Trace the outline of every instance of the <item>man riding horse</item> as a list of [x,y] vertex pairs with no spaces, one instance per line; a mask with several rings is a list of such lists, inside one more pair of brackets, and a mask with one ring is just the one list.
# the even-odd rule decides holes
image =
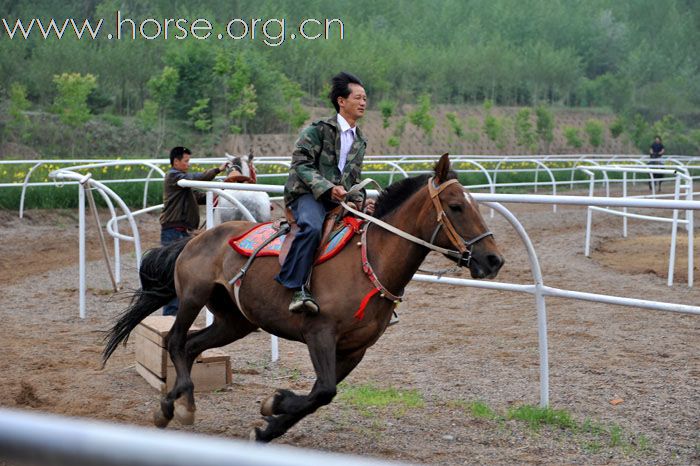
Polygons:
[[[350,73],[342,72],[332,78],[332,86],[329,97],[337,113],[328,119],[316,121],[302,131],[296,143],[288,180],[285,185],[284,196],[286,207],[291,210],[299,230],[294,238],[287,256],[276,280],[285,287],[294,291],[289,310],[295,312],[319,313],[319,307],[309,289],[308,284],[315,254],[321,240],[323,224],[326,214],[346,198],[347,191],[361,179],[361,170],[367,142],[356,123],[364,114],[367,102],[365,90],[360,80]],[[375,206],[370,202],[367,207],[367,213],[372,213]]]

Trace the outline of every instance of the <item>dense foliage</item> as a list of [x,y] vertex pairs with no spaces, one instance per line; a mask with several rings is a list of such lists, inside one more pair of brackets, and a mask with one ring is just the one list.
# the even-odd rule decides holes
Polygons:
[[[429,140],[433,123],[427,109],[430,104],[482,104],[486,99],[498,106],[608,106],[627,118],[616,128],[632,132],[643,124],[634,115],[645,121],[644,138],[664,115],[674,115],[672,125],[697,126],[700,116],[700,56],[695,49],[700,41],[700,2],[693,0],[585,0],[457,0],[392,2],[324,0],[213,0],[205,2],[126,0],[82,0],[17,2],[0,0],[0,15],[12,27],[19,17],[27,24],[32,18],[53,19],[60,25],[67,18],[105,20],[104,28],[113,31],[116,12],[137,22],[144,19],[207,18],[214,26],[214,36],[232,18],[261,18],[255,39],[228,40],[166,39],[109,40],[102,34],[96,41],[71,37],[43,39],[36,29],[30,39],[10,38],[0,23],[0,99],[18,99],[18,83],[35,109],[62,112],[55,104],[62,101],[57,76],[95,76],[96,83],[86,101],[92,114],[135,116],[144,130],[153,131],[160,146],[166,121],[177,120],[192,131],[207,134],[295,131],[309,116],[302,105],[321,105],[329,76],[341,69],[351,70],[365,79],[372,106],[385,102],[381,109],[388,116],[398,104],[416,104],[419,112],[413,116]],[[304,18],[343,20],[342,40],[336,23],[328,39],[294,40],[289,38]],[[286,19],[285,39],[276,46],[265,45],[262,23],[269,18]],[[522,113],[516,127],[523,146],[535,147],[528,116]],[[498,141],[504,124],[493,114],[486,123],[488,137]],[[592,126],[592,141],[598,141],[599,128]],[[451,119],[454,131],[459,132],[459,123]]]

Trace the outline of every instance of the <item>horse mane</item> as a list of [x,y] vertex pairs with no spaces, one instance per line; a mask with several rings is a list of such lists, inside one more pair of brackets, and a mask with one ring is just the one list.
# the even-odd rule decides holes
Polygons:
[[[386,216],[397,208],[420,189],[427,184],[428,181],[435,173],[430,173],[402,179],[393,183],[383,190],[377,200],[374,216],[377,218],[382,218]],[[457,178],[457,172],[450,170],[447,177],[448,180]]]

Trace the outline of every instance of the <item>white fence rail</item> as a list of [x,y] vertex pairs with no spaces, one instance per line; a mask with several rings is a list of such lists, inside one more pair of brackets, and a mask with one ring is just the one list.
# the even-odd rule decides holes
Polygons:
[[305,466],[314,465],[343,466],[398,465],[396,463],[350,455],[335,454],[277,445],[265,445],[200,435],[91,421],[4,409],[0,409],[0,460],[18,461],[24,464],[40,466],[52,465],[57,466],[220,466],[225,465],[248,466]]
[[[476,155],[455,155],[451,157],[454,169],[459,173],[466,174],[472,173],[482,175],[486,182],[471,185],[471,189],[485,189],[492,193],[504,188],[530,188],[537,192],[542,187],[550,188],[552,195],[556,195],[558,186],[567,186],[571,188],[578,184],[586,184],[587,180],[575,180],[576,166],[596,166],[621,163],[645,165],[649,159],[640,156],[588,154],[573,154],[571,155],[492,156]],[[103,184],[134,183],[144,183],[144,196],[143,207],[145,207],[149,184],[160,180],[153,177],[154,173],[162,177],[163,173],[161,166],[168,166],[169,159],[136,159],[108,160],[99,159],[61,160],[6,160],[0,161],[0,167],[11,167],[15,165],[31,165],[22,182],[0,183],[0,188],[22,188],[19,215],[23,216],[27,188],[38,186],[55,186],[56,182],[32,182],[32,176],[43,165],[66,165],[65,169],[74,171],[78,170],[130,165],[147,167],[150,172],[143,178],[108,179],[101,180]],[[367,156],[364,164],[383,166],[383,169],[365,169],[366,176],[389,175],[389,183],[398,175],[405,177],[429,171],[427,166],[437,161],[436,156],[422,155],[418,156]],[[259,167],[276,166],[280,168],[267,173],[263,169],[258,175],[259,180],[284,177],[291,161],[290,157],[275,157],[265,156],[256,158],[256,163]],[[663,158],[668,165],[696,170],[700,169],[700,157],[673,155]],[[534,176],[534,181],[510,182],[499,182],[497,178],[505,173],[528,173]],[[228,159],[220,158],[192,158],[192,164],[219,164]],[[569,180],[557,179],[557,173],[571,173]],[[605,181],[608,192],[610,183],[616,182],[605,177]],[[417,169],[416,164],[424,164],[427,168]],[[546,179],[540,179],[540,172],[546,173]],[[520,166],[506,166],[517,162]]]

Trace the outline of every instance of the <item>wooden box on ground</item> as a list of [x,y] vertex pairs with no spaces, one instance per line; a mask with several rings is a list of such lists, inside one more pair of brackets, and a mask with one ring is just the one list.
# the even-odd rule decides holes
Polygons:
[[[136,370],[148,383],[163,393],[172,389],[176,377],[174,367],[165,344],[165,339],[175,320],[174,316],[150,316],[143,320],[136,328],[133,335],[135,345],[136,363]],[[196,391],[210,391],[222,388],[231,382],[231,369],[230,358],[224,351],[217,349],[211,349],[203,352],[197,359],[193,365],[191,376]],[[197,331],[199,327],[193,325],[189,332]]]

